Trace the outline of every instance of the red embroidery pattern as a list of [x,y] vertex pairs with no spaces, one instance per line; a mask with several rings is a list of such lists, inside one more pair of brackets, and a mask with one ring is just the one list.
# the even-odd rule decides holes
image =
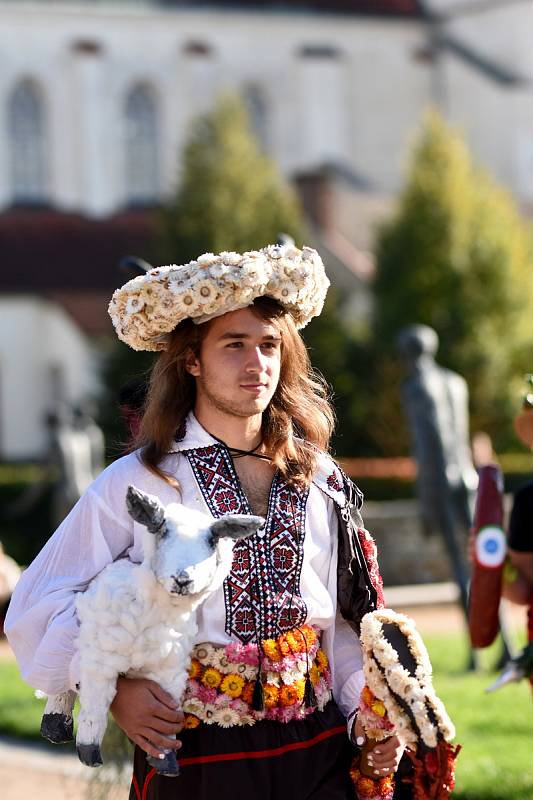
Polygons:
[[[276,472],[272,485],[265,527],[247,539],[236,543],[233,553],[232,569],[224,584],[226,615],[226,633],[234,636],[244,643],[275,637],[305,622],[307,609],[301,597],[299,584],[303,558],[303,548],[305,533],[305,510],[308,491],[288,486]],[[211,513],[215,518],[227,513],[252,513],[237,476],[229,453],[223,445],[212,446],[190,450],[186,454],[202,494]]]
[[363,528],[358,528],[358,535],[365,559],[368,567],[370,579],[377,594],[377,608],[383,608],[385,604],[383,593],[383,583],[377,559],[377,549],[374,540],[369,532]]
[[343,492],[343,487],[339,479],[339,474],[336,470],[332,470],[334,471],[328,476],[327,480],[327,484],[328,488],[332,491],[339,492]]

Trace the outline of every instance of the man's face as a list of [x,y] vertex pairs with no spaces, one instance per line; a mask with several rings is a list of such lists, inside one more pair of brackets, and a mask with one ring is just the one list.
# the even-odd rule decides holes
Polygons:
[[188,371],[197,378],[197,405],[207,405],[232,416],[247,417],[262,413],[268,405],[277,387],[280,372],[281,342],[280,331],[276,326],[245,308],[214,319],[202,344],[200,358],[192,358],[187,364]]

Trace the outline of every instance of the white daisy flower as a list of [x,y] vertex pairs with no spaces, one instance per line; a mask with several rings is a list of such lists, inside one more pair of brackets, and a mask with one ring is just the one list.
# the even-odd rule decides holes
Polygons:
[[239,264],[242,260],[242,256],[238,253],[231,251],[229,252],[225,251],[220,253],[220,259],[225,263],[234,266]]
[[212,666],[225,674],[233,672],[224,649],[219,649],[213,648],[213,653],[211,661]]
[[303,674],[297,669],[293,669],[289,670],[285,670],[280,673],[281,679],[285,685],[291,685],[295,683],[301,679]]
[[217,279],[222,277],[228,271],[228,267],[225,263],[221,261],[217,261],[210,265],[209,269],[209,273],[213,279]]
[[[204,253],[197,258],[196,261],[197,264],[203,266],[209,266],[213,263],[218,260],[218,256],[212,253]],[[193,264],[195,262],[190,262]]]
[[184,712],[193,714],[200,718],[204,712],[204,703],[197,698],[193,697],[188,699],[184,701],[182,706]]
[[214,721],[220,726],[224,728],[232,727],[239,724],[239,715],[234,709],[230,708],[223,708],[216,711],[214,715]]
[[206,703],[203,705],[202,716],[201,717],[206,724],[214,724],[216,720],[216,715],[219,710],[214,704]]
[[138,296],[133,296],[128,299],[125,308],[125,312],[128,316],[135,313],[139,312],[143,308],[145,304],[144,300]]
[[197,282],[194,286],[194,293],[197,303],[202,304],[208,304],[213,302],[216,298],[217,294],[217,290],[213,281],[206,279]]
[[193,655],[201,664],[206,665],[210,662],[208,660],[210,653],[210,646],[206,644],[202,644],[196,646],[193,651]]

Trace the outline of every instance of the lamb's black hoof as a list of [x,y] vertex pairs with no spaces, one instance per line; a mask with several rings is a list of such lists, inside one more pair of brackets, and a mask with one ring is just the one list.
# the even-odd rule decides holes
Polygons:
[[87,766],[92,767],[97,767],[103,764],[100,748],[97,744],[78,744],[76,749],[77,749],[78,756],[81,762]]
[[180,775],[179,765],[174,751],[165,754],[164,760],[150,756],[147,756],[147,760],[150,765],[155,768],[156,772],[159,774],[170,777],[174,777]]
[[56,713],[43,714],[40,731],[41,735],[49,741],[56,744],[65,743],[73,740],[73,718],[64,714]]

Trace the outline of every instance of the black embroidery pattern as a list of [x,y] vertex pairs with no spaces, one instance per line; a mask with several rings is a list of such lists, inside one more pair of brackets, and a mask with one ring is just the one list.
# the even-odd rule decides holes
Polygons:
[[[248,539],[237,542],[234,548],[231,572],[224,582],[224,592],[226,612],[226,632],[244,643],[274,637],[305,622],[307,610],[300,593],[300,578],[303,560],[303,549],[305,533],[305,513],[308,491],[288,486],[276,472],[272,484],[265,527]],[[252,513],[237,476],[229,453],[222,444],[186,451],[188,459],[207,506],[215,518],[227,513]]]

